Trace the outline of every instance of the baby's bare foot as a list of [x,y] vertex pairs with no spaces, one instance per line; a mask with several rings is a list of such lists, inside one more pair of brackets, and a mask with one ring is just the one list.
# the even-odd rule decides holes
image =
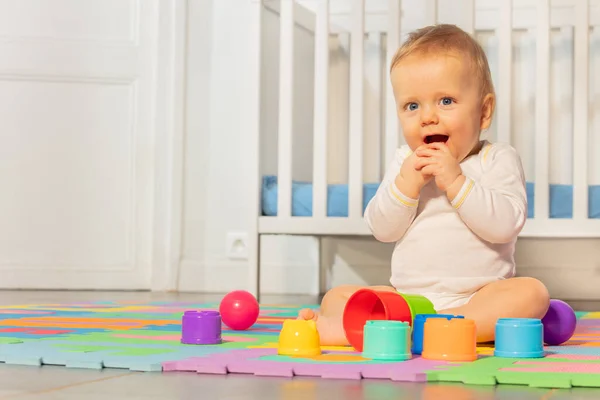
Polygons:
[[320,338],[320,344],[326,346],[344,346],[348,344],[343,327],[341,317],[338,318],[328,317],[321,315],[317,311],[310,309],[301,309],[297,319],[304,320],[311,320],[315,321]]
[[306,308],[300,310],[297,319],[302,320],[312,320],[317,321],[318,319],[318,314],[319,313],[312,309]]

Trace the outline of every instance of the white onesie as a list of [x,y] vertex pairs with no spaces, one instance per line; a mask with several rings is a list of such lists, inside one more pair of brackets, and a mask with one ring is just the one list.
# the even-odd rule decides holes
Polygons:
[[423,188],[418,199],[412,199],[400,193],[394,182],[404,160],[412,153],[407,145],[396,151],[394,160],[388,168],[378,190],[367,206],[365,212],[365,219],[374,237],[383,242],[396,242],[391,261],[391,285],[403,293],[420,294],[429,298],[437,311],[465,304],[483,286],[494,281],[515,276],[514,250],[517,237],[527,219],[527,203],[525,179],[520,158],[513,147],[501,143],[491,144],[484,140],[480,153],[467,157],[460,165],[463,173],[467,179],[452,204],[443,192],[438,189],[433,180]]

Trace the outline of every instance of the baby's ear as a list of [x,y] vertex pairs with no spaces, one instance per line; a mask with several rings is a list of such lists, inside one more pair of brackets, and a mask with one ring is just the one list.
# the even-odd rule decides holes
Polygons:
[[495,96],[490,93],[485,96],[482,102],[480,129],[483,130],[487,129],[490,127],[495,106]]

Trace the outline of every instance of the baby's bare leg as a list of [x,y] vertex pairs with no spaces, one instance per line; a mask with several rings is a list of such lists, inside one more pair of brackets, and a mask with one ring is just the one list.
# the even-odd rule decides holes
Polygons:
[[544,318],[549,306],[549,294],[545,286],[539,281],[533,278],[517,277],[491,283],[485,286],[476,293],[467,304],[455,308],[439,311],[439,313],[461,315],[475,321],[477,329],[477,342],[483,342],[494,341],[496,321],[500,318]]
[[[310,309],[304,309],[299,312],[298,318],[306,320],[315,320],[320,337],[321,345],[326,345],[341,346],[349,344],[346,338],[342,323],[343,311],[350,296],[363,287],[355,285],[343,285],[334,288],[328,291],[323,298],[319,311],[315,312]],[[394,287],[382,286],[374,286],[369,288],[374,290],[387,291],[395,291]]]

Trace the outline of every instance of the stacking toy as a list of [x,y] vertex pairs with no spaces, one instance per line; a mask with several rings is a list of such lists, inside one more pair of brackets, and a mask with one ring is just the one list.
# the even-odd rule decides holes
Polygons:
[[423,346],[422,351],[422,358],[433,360],[456,361],[473,361],[477,359],[477,355],[476,348],[477,344],[476,335],[476,327],[474,321],[470,319],[460,318],[428,318],[424,324]]
[[408,294],[398,293],[403,297],[407,303],[410,309],[413,322],[414,326],[414,320],[418,314],[436,314],[434,307],[430,300],[425,297],[421,295],[413,294]]
[[498,357],[517,358],[541,358],[544,356],[543,343],[543,326],[540,319],[520,318],[502,318],[497,321],[495,329],[495,345],[494,356]]
[[255,297],[249,292],[241,290],[233,291],[224,296],[219,307],[223,323],[233,330],[245,330],[251,327],[257,320],[259,313],[259,304]]
[[363,352],[363,344],[364,328],[367,321],[372,320],[378,320],[401,321],[412,324],[410,307],[402,296],[395,292],[379,291],[368,289],[360,289],[353,294],[348,300],[343,313],[343,326],[347,340],[354,349],[359,352]]
[[188,311],[185,311],[182,320],[182,329],[181,344],[193,344],[197,345],[204,344],[219,344],[222,342],[221,333],[221,318],[219,312],[215,311],[197,311],[192,310]]
[[316,323],[312,320],[285,320],[283,324],[279,337],[278,350],[278,355],[297,356],[307,357],[319,355],[321,354],[319,333],[316,328]]
[[557,346],[569,340],[572,336],[576,328],[577,320],[574,310],[565,302],[557,299],[551,299],[548,311],[542,319],[543,329],[543,338],[545,343],[552,346]]
[[418,314],[414,319],[413,325],[412,342],[412,353],[419,355],[422,353],[423,346],[423,342],[424,326],[426,320],[430,318],[443,318],[447,319],[458,318],[465,318],[462,316],[447,314]]
[[377,360],[400,361],[406,360],[411,358],[410,344],[411,342],[411,329],[408,322],[396,321],[391,321],[375,320],[366,322],[364,329],[364,348],[362,357]]

